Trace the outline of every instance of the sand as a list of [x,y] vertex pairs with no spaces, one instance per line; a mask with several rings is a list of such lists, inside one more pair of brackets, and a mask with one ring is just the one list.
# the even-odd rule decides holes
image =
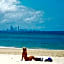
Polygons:
[[[35,60],[29,61],[23,61],[25,60],[21,61],[22,54],[21,56],[22,50],[21,48],[0,48],[0,64],[64,64],[64,50],[53,50],[39,49],[30,49],[26,50],[28,51],[28,56],[32,55],[36,57],[40,57],[43,58],[43,61],[33,61]],[[48,58],[49,57],[51,57],[53,60],[53,62],[45,62],[44,60]]]
[[[61,58],[57,57],[52,57],[54,61],[53,62],[49,62],[39,61],[33,61],[35,60],[29,61],[23,61],[25,60],[21,61],[21,55],[12,55],[8,54],[10,55],[6,54],[0,54],[0,64],[64,64],[64,58],[62,56]],[[45,58],[47,58],[47,56],[43,56],[45,57],[41,56],[41,57],[43,57],[45,61]],[[39,56],[39,57],[40,57],[40,56]]]
[[[47,56],[60,57],[64,57],[64,50],[54,50],[42,49],[27,49],[28,56],[29,55],[42,56]],[[22,54],[22,48],[0,48],[0,54],[7,54],[20,55]]]

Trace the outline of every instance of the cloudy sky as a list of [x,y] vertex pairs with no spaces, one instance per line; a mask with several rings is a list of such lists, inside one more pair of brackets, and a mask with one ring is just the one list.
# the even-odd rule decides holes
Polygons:
[[36,30],[49,31],[64,31],[64,0],[0,0],[0,30],[4,30],[8,28],[12,25],[12,26],[17,27],[19,25],[21,29],[26,29],[31,30],[29,29],[34,30],[32,29]]

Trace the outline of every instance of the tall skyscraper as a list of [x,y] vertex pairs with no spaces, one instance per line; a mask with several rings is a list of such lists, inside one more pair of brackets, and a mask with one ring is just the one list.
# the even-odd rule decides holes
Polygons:
[[18,25],[18,27],[18,32],[20,29]]

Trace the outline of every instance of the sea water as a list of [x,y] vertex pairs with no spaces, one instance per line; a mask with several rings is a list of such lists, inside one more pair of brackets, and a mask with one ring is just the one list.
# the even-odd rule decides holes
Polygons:
[[15,47],[20,48],[25,47],[30,48],[34,48],[39,49],[37,48],[51,49],[60,49],[64,50],[64,34],[58,33],[60,34],[54,33],[55,34],[51,33],[52,34],[48,33],[36,33],[32,32],[30,33],[26,32],[28,33],[25,32],[23,33],[0,33],[0,46],[11,47]]

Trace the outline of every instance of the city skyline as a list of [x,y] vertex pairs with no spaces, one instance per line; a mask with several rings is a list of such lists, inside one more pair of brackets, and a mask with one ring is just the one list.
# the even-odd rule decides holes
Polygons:
[[40,30],[28,29],[20,28],[20,26],[13,27],[15,26],[11,25],[5,30],[0,30],[3,31],[8,31],[12,32],[17,31],[40,31]]

